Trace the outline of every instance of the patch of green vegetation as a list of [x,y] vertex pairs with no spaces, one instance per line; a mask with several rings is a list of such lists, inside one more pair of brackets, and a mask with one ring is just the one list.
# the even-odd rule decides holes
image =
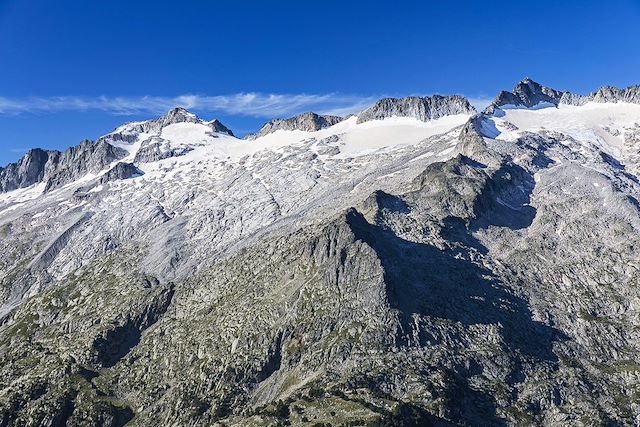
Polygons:
[[578,316],[582,319],[587,321],[600,323],[604,324],[608,324],[612,325],[616,323],[617,322],[612,321],[612,320],[605,317],[596,316],[583,310],[581,310]]
[[9,328],[9,335],[17,336],[23,338],[30,338],[33,336],[39,325],[39,315],[35,313],[28,313],[23,317],[21,318]]
[[11,223],[8,223],[1,226],[0,227],[0,238],[7,238],[11,231],[12,225]]
[[566,357],[562,355],[559,355],[559,359],[562,365],[568,367],[575,369],[582,369],[583,367],[582,365],[577,359],[571,358]]
[[299,383],[299,380],[296,374],[290,374],[283,382],[281,388],[282,392],[286,391],[295,386]]
[[632,360],[620,360],[622,361],[617,361],[610,364],[599,364],[598,369],[604,373],[610,374],[623,373],[631,373],[640,372],[640,363],[636,361]]
[[506,418],[511,419],[516,422],[514,424],[521,426],[534,425],[538,425],[532,415],[526,411],[514,406],[506,408],[502,410]]

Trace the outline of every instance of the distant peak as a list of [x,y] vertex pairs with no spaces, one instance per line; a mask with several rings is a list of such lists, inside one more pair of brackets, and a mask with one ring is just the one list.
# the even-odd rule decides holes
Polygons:
[[384,98],[378,101],[372,106],[357,114],[358,118],[358,123],[374,120],[379,120],[391,117],[411,117],[425,122],[450,115],[465,114],[473,114],[476,112],[474,108],[465,97],[458,95],[443,96],[441,95],[434,95],[425,97],[413,96],[401,98]]
[[247,135],[246,139],[254,139],[274,132],[278,130],[298,130],[310,132],[317,131],[334,125],[344,120],[343,117],[327,115],[320,115],[313,112],[306,112],[287,119],[277,119],[267,122],[257,133],[253,134]]
[[170,110],[163,116],[158,119],[167,124],[163,125],[185,122],[196,123],[201,121],[195,114],[190,112],[184,108],[180,107],[177,107]]
[[511,92],[501,91],[485,112],[492,113],[497,109],[503,106],[509,105],[530,108],[542,103],[549,103],[557,106],[565,93],[542,85],[528,77],[526,77],[516,84],[514,88]]
[[557,106],[561,104],[579,106],[590,102],[603,103],[611,103],[624,102],[640,104],[640,85],[630,86],[624,89],[620,89],[612,86],[604,86],[588,95],[582,95],[576,94],[566,91],[559,91],[540,84],[528,77],[524,77],[514,88],[512,92],[503,91],[499,93],[490,106],[484,112],[488,114],[492,114],[501,107],[511,105],[516,107],[531,108],[541,104],[547,103]]
[[235,136],[232,131],[217,119],[215,119],[204,123],[208,126],[215,132],[219,133],[223,133],[228,135],[231,136]]

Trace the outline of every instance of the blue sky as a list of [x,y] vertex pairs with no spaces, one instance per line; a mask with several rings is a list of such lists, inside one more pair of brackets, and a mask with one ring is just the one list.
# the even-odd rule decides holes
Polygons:
[[144,1],[0,0],[0,165],[17,159],[30,147],[61,149],[107,133],[122,122],[155,117],[175,104],[184,105],[205,118],[218,118],[239,135],[256,129],[269,118],[287,116],[303,111],[342,112],[358,109],[380,96],[393,96],[459,93],[480,100],[493,97],[500,89],[509,89],[525,75],[557,89],[585,93],[605,84],[626,86],[640,82],[640,0],[515,2],[511,1],[334,1],[308,2],[283,0],[225,1]]

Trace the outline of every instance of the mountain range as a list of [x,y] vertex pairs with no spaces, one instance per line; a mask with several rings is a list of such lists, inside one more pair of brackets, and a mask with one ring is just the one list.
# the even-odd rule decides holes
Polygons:
[[640,85],[623,89],[604,87],[586,96],[559,91],[525,78],[510,91],[503,91],[480,113],[462,95],[386,98],[350,117],[305,114],[269,122],[242,140],[218,120],[207,121],[179,107],[156,119],[127,123],[94,141],[85,141],[62,152],[33,149],[17,162],[0,169],[0,426],[123,425],[209,426],[586,425],[638,425],[640,410]]

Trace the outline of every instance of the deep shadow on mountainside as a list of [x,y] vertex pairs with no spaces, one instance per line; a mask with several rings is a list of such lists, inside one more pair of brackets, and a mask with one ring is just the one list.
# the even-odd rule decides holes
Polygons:
[[[580,106],[588,101],[525,79],[511,92],[502,92],[487,111],[473,115],[462,97],[440,97],[385,100],[364,111],[372,121],[401,115],[428,122],[433,114],[469,114],[468,122],[409,146],[345,159],[340,153],[350,141],[340,133],[316,141],[313,133],[343,122],[330,116],[306,115],[299,119],[270,122],[264,132],[307,129],[303,141],[277,151],[247,155],[235,163],[225,158],[218,169],[203,174],[225,184],[224,191],[195,179],[199,157],[180,170],[178,165],[199,147],[175,147],[160,131],[175,122],[205,126],[218,139],[232,136],[220,125],[180,111],[90,144],[67,155],[90,163],[69,169],[59,160],[36,174],[17,175],[37,183],[56,182],[44,194],[62,195],[66,184],[101,164],[100,145],[135,139],[136,132],[157,132],[139,145],[144,156],[125,164],[122,152],[109,160],[103,174],[70,191],[71,208],[47,205],[46,216],[9,211],[7,223],[0,223],[2,322],[0,329],[0,426],[72,425],[131,426],[164,425],[274,426],[633,425],[640,411],[640,369],[639,270],[640,188],[633,160],[557,130],[519,131],[511,140],[496,137],[516,125],[495,122],[510,108]],[[638,102],[634,87],[622,90],[602,89],[587,97],[593,103]],[[620,132],[631,153],[637,133],[631,125]],[[151,181],[161,170],[173,180],[154,188]],[[4,180],[19,189],[20,180]]]

